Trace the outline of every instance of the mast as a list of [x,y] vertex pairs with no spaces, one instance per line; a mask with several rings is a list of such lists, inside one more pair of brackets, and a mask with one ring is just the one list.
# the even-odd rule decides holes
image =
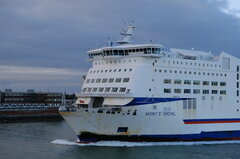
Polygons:
[[122,39],[124,40],[118,41],[116,42],[120,45],[130,44],[132,42],[130,40],[133,34],[133,32],[135,28],[135,26],[133,24],[133,22],[129,24],[128,23],[127,30],[122,31],[120,34],[125,37]]

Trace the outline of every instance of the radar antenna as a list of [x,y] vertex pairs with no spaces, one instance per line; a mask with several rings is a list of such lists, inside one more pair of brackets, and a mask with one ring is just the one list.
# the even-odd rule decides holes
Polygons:
[[123,40],[119,41],[116,42],[121,45],[130,44],[131,43],[130,39],[133,34],[134,28],[135,30],[134,22],[132,21],[131,23],[127,24],[127,30],[123,30],[123,31],[119,33],[124,36]]

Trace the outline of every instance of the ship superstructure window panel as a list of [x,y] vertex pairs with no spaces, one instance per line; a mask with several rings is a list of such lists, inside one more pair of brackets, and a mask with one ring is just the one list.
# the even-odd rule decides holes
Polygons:
[[194,80],[193,83],[193,85],[200,85],[200,81],[198,80]]
[[105,90],[105,92],[110,92],[111,87],[106,87]]
[[126,88],[125,87],[121,87],[119,90],[119,92],[125,92],[126,90]]
[[90,81],[90,79],[88,79],[87,78],[86,83],[89,83]]
[[118,90],[118,88],[117,87],[113,87],[111,91],[112,92],[117,92]]
[[115,78],[109,78],[108,83],[113,83],[114,79]]
[[174,82],[174,84],[181,84],[181,80],[179,79],[175,79]]
[[130,78],[123,78],[123,83],[129,82]]
[[190,85],[191,84],[191,80],[184,80],[184,84],[186,85]]
[[101,81],[101,79],[96,79],[96,83],[100,83]]
[[171,84],[171,79],[164,79],[164,83],[167,84]]
[[171,93],[171,89],[169,89],[165,88],[164,91],[164,93]]
[[212,86],[218,86],[218,82],[217,81],[213,81],[211,82]]
[[107,83],[108,78],[107,80],[107,78],[103,78],[102,83]]
[[218,90],[212,90],[212,94],[218,94]]
[[120,78],[116,78],[115,81],[116,83],[120,83],[122,79]]

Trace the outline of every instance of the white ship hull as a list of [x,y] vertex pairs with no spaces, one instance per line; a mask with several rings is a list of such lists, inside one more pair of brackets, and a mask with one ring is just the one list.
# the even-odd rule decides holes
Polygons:
[[[81,142],[90,142],[102,140],[110,140],[133,141],[189,141],[212,140],[233,140],[240,139],[240,119],[236,118],[200,119],[185,119],[184,117],[186,112],[182,111],[180,101],[175,102],[166,102],[158,104],[154,109],[152,104],[122,107],[121,112],[108,109],[98,109],[94,108],[90,109],[84,109],[82,108],[77,111],[71,112],[59,112],[70,125],[79,138]],[[192,115],[195,116],[196,112],[192,111]],[[167,106],[168,110],[164,110]]]

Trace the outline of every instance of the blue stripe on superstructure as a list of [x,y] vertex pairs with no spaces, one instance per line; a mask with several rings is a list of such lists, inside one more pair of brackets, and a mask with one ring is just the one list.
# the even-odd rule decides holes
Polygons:
[[125,105],[123,106],[133,106],[140,105],[151,104],[158,103],[169,102],[178,101],[191,99],[193,98],[154,98],[140,97],[136,97],[138,98],[134,98],[132,101]]

